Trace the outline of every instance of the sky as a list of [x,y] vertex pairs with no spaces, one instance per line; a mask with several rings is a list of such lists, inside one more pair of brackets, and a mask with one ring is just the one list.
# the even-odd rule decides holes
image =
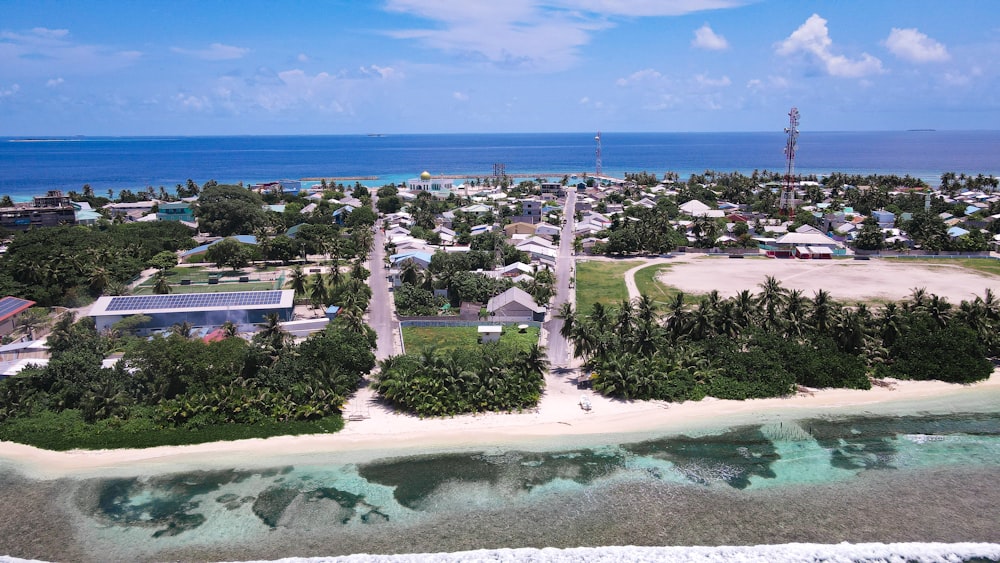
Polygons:
[[801,112],[801,130],[1000,129],[1000,1],[840,0],[521,0],[107,1],[0,0],[0,136],[121,135],[242,135],[503,132],[698,132],[783,130],[793,105]]

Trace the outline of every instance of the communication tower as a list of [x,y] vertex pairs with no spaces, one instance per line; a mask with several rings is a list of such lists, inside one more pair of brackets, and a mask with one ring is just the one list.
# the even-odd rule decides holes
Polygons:
[[599,130],[595,136],[596,146],[596,164],[595,175],[599,177],[602,175],[602,159],[601,138],[601,134]]
[[783,185],[779,201],[779,213],[786,215],[790,219],[794,219],[795,207],[795,190],[797,183],[794,171],[794,163],[797,146],[797,142],[799,121],[799,113],[796,107],[792,107],[789,113],[789,126],[784,130],[787,135],[786,146],[784,150],[786,157],[787,167]]

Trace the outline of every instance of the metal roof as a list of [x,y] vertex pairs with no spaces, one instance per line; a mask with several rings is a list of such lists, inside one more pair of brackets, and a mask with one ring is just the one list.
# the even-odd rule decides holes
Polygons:
[[0,299],[0,321],[5,320],[35,305],[34,301],[27,300],[10,296]]
[[125,315],[161,312],[183,312],[240,309],[244,310],[286,308],[293,307],[294,290],[273,290],[271,291],[253,291],[126,296],[100,297],[91,309],[90,316]]

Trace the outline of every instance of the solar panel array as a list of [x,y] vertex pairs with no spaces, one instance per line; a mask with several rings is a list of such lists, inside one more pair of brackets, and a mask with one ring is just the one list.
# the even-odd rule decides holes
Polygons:
[[109,312],[129,310],[158,310],[204,308],[241,307],[269,305],[277,305],[281,303],[282,291],[251,291],[249,292],[226,292],[193,294],[125,296],[113,297],[105,310]]
[[33,303],[30,301],[14,297],[5,297],[0,300],[0,319],[3,319],[15,311]]

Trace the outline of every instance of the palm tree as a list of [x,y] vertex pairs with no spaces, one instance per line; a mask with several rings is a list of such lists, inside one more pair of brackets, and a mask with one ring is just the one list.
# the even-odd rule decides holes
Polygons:
[[526,371],[531,374],[543,375],[549,369],[549,363],[547,359],[545,349],[537,345],[537,343],[532,343],[528,350],[520,356],[521,364]]
[[830,328],[831,318],[831,301],[829,292],[821,289],[815,293],[811,303],[811,310],[810,322],[814,330],[821,334],[827,334]]
[[76,315],[72,312],[67,312],[59,317],[47,339],[47,345],[54,353],[63,351],[69,348],[72,344],[73,337],[72,331]]
[[315,308],[319,308],[325,305],[328,299],[328,292],[325,280],[321,273],[317,273],[312,276],[312,284],[310,292],[310,300]]
[[237,325],[230,320],[228,320],[220,326],[226,338],[229,338],[238,336],[239,330]]
[[170,329],[170,332],[183,338],[190,338],[192,334],[193,326],[190,322],[185,320],[183,322],[174,324]]
[[558,309],[555,318],[563,320],[563,323],[559,332],[563,338],[569,340],[574,333],[574,326],[576,322],[576,314],[571,303],[567,302],[563,302]]
[[154,292],[158,294],[167,294],[171,293],[172,289],[166,274],[163,270],[157,272],[154,278]]
[[276,313],[271,313],[264,316],[265,321],[261,326],[261,330],[253,338],[266,345],[272,353],[277,353],[284,349],[288,343],[290,336],[280,324],[280,316]]
[[305,294],[308,282],[308,274],[306,274],[301,266],[296,266],[292,271],[290,278],[290,288],[294,291],[296,296],[299,296]]

